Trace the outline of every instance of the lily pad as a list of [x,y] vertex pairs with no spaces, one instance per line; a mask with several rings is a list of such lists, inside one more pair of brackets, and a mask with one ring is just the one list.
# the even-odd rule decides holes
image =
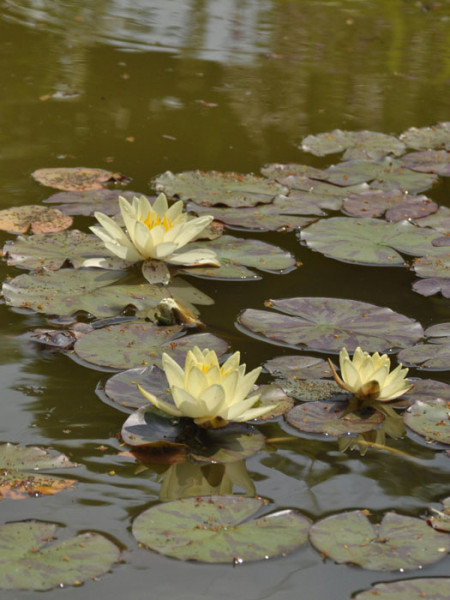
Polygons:
[[401,362],[407,366],[414,366],[423,370],[448,370],[450,367],[450,340],[445,340],[441,343],[421,344],[410,347],[403,350],[399,353],[398,358]]
[[402,161],[405,166],[406,167],[414,171],[429,173],[434,173],[443,176],[450,176],[450,152],[443,150],[436,151],[432,150],[427,150],[429,151],[409,153],[402,157]]
[[0,230],[2,230],[17,234],[22,234],[27,232],[31,226],[32,232],[37,234],[63,231],[71,226],[73,222],[72,218],[64,214],[59,210],[38,205],[23,206],[0,210]]
[[83,582],[97,577],[109,571],[112,565],[119,557],[119,550],[114,544],[100,534],[89,532],[58,542],[53,541],[57,528],[57,524],[34,521],[28,521],[8,524],[0,526],[0,588],[5,589],[42,591],[66,585],[79,585]]
[[286,420],[290,425],[303,432],[310,433],[322,434],[326,436],[339,437],[366,432],[376,428],[380,426],[384,419],[383,415],[376,411],[366,411],[367,414],[357,414],[353,412],[347,413],[348,403],[344,402],[318,402],[310,402],[296,406],[285,415]]
[[267,405],[276,405],[275,409],[256,420],[263,422],[282,415],[293,408],[294,402],[285,392],[282,387],[276,383],[266,385],[256,386],[255,391],[261,394],[258,405],[262,406]]
[[428,327],[424,332],[427,338],[437,338],[450,337],[450,322],[445,322],[443,323],[439,323],[435,325]]
[[272,203],[249,208],[243,207],[238,208],[226,207],[205,207],[189,202],[186,209],[200,215],[211,215],[217,220],[233,228],[254,229],[264,231],[272,231],[304,227],[316,220],[315,217],[302,217],[297,215],[324,215],[323,211],[312,203],[302,199],[297,202],[295,198],[278,195]]
[[423,337],[423,329],[418,322],[388,308],[352,300],[333,298],[308,297],[300,298],[272,300],[265,304],[283,312],[278,313],[253,309],[245,309],[238,318],[238,323],[246,329],[272,343],[292,346],[297,348],[325,352],[338,352],[345,346],[350,353],[360,346],[369,352],[386,351],[409,346]]
[[325,255],[341,261],[381,266],[404,265],[405,261],[399,252],[419,256],[433,253],[432,241],[436,236],[436,232],[426,229],[421,230],[406,221],[395,223],[389,223],[376,219],[367,218],[362,220],[346,217],[335,217],[316,222],[300,232],[299,239],[309,247]]
[[123,425],[121,435],[124,442],[133,447],[144,447],[148,450],[160,451],[164,449],[171,449],[178,446],[184,446],[190,459],[198,462],[227,463],[241,460],[256,453],[265,446],[265,437],[256,429],[249,424],[239,423],[231,423],[225,427],[217,429],[203,429],[195,425],[192,420],[187,418],[174,419],[149,406],[140,408],[129,416]]
[[431,215],[424,218],[419,219],[416,224],[421,227],[430,227],[436,230],[445,234],[450,234],[450,208],[444,206],[440,206],[437,211],[437,212]]
[[379,525],[373,525],[367,517],[365,511],[356,510],[328,517],[314,524],[310,531],[310,540],[316,549],[339,564],[346,563],[354,564],[370,570],[389,571],[416,569],[443,559],[450,548],[450,536],[434,531],[423,520],[390,512],[385,515]]
[[375,585],[369,590],[361,592],[354,596],[354,600],[421,600],[425,599],[434,600],[447,600],[449,594],[450,584],[450,578],[439,577],[435,578],[417,578],[385,583],[380,583]]
[[[295,257],[290,253],[270,244],[257,240],[236,238],[232,236],[224,235],[202,246],[215,251],[221,267],[200,267],[179,269],[183,273],[195,276],[219,279],[244,280],[260,279],[261,278],[253,273],[252,268],[268,272],[282,272],[295,266],[296,262]],[[194,242],[185,246],[186,250],[197,249],[201,246]]]
[[413,268],[417,276],[424,278],[427,277],[434,277],[450,279],[450,249],[443,247],[445,248],[435,249],[431,255],[426,254],[416,259],[413,264]]
[[152,366],[129,369],[116,374],[109,378],[105,385],[104,392],[108,398],[118,405],[127,409],[137,409],[142,407],[149,408],[149,401],[140,393],[137,387],[138,384],[146,389],[162,400],[170,402],[172,397],[166,376],[164,371],[153,364]]
[[310,179],[320,179],[323,174],[323,170],[306,165],[295,163],[288,163],[284,164],[276,163],[266,165],[261,169],[261,173],[266,177],[279,183],[289,188],[304,189],[308,189],[308,183]]
[[426,403],[432,402],[438,398],[445,399],[450,401],[450,385],[440,381],[430,379],[408,378],[409,383],[413,384],[415,386],[409,392],[395,401],[394,405],[396,406],[407,407],[419,400]]
[[319,379],[333,376],[327,361],[317,357],[296,355],[284,355],[266,361],[263,366],[273,375],[298,380],[313,378]]
[[33,172],[32,176],[35,180],[43,185],[61,190],[70,191],[81,191],[91,189],[99,189],[104,188],[111,184],[125,184],[129,182],[129,178],[119,173],[115,173],[101,169],[80,167],[72,168],[64,168],[47,168],[39,169]]
[[328,154],[340,152],[345,150],[344,159],[379,159],[389,154],[402,155],[405,149],[405,145],[395,137],[383,133],[367,131],[345,131],[337,129],[331,132],[314,135],[309,135],[302,142],[301,149],[306,152],[310,152],[317,156],[323,156]]
[[418,219],[429,215],[438,211],[438,205],[430,199],[424,195],[416,196],[396,190],[389,191],[375,190],[370,190],[357,194],[353,194],[344,200],[342,207],[343,211],[353,216],[360,217],[376,217],[381,216],[386,213],[386,220],[395,222],[407,219]]
[[445,444],[450,444],[450,400],[438,399],[428,402],[423,402],[419,400],[412,405],[403,415],[404,422],[408,427],[423,437]]
[[427,278],[419,280],[413,283],[412,289],[416,292],[426,297],[440,293],[446,298],[450,298],[450,278],[444,278],[435,277],[431,278]]
[[97,236],[86,234],[76,229],[51,235],[45,234],[33,235],[25,238],[20,236],[15,242],[6,244],[3,249],[3,253],[8,257],[8,264],[29,269],[39,269],[58,270],[67,262],[75,268],[81,268],[89,258],[103,259],[101,263],[102,268],[115,269],[125,269],[131,264],[114,256],[105,248],[103,243]]
[[246,175],[235,173],[189,171],[176,174],[168,171],[154,179],[157,192],[163,192],[170,197],[176,197],[185,201],[190,200],[200,205],[213,206],[218,204],[235,207],[250,207],[262,203],[270,203],[278,194],[286,194],[288,189],[273,181],[269,181],[265,178],[252,175]]
[[252,521],[246,521],[265,506],[265,501],[260,498],[247,498],[240,496],[209,496],[183,499],[154,506],[139,515],[134,521],[132,531],[137,540],[152,550],[182,560],[194,560],[211,563],[229,563],[234,564],[271,558],[285,554],[298,548],[306,542],[310,521],[297,511],[286,510],[262,516]]
[[0,498],[6,498],[19,499],[44,495],[51,495],[59,492],[73,485],[76,481],[63,479],[49,475],[36,473],[41,470],[69,468],[79,466],[71,461],[63,454],[53,454],[41,448],[35,447],[22,447],[8,443],[0,445]]
[[155,365],[161,367],[161,357],[163,352],[169,353],[174,360],[184,361],[186,352],[197,345],[202,349],[207,348],[215,351],[219,356],[227,351],[227,343],[214,335],[207,333],[201,333],[180,337],[183,330],[182,326],[177,325],[166,327],[140,322],[134,322],[121,325],[117,325],[92,331],[76,342],[74,351],[81,359],[98,366],[119,369],[127,369],[139,366]]
[[[130,201],[135,197],[139,197],[145,194],[131,191],[103,189],[91,189],[84,191],[70,191],[57,193],[42,201],[47,204],[57,204],[60,211],[67,215],[76,215],[93,216],[95,211],[99,211],[110,216],[114,216],[120,212],[118,198],[121,196]],[[145,196],[151,201],[155,197]]]
[[316,379],[299,379],[287,378],[278,380],[279,384],[286,393],[293,398],[305,402],[323,401],[338,402],[344,401],[349,399],[351,395],[340,388],[334,380]]
[[427,518],[427,522],[430,526],[439,531],[450,533],[450,496],[442,500],[443,510],[438,510],[432,507],[428,508],[432,514]]
[[400,140],[408,147],[418,150],[423,150],[443,148],[450,150],[450,122],[441,122],[434,126],[421,128],[412,127],[400,135]]

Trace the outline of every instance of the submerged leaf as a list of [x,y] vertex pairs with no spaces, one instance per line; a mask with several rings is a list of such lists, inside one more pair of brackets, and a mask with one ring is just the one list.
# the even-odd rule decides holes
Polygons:
[[61,190],[72,191],[104,188],[113,183],[125,184],[129,182],[129,178],[119,173],[115,173],[101,169],[80,167],[72,168],[62,167],[64,168],[44,168],[36,170],[32,173],[32,177],[41,184]]
[[134,521],[132,531],[137,540],[152,550],[182,560],[195,560],[205,562],[238,564],[249,561],[262,560],[285,554],[298,548],[306,542],[310,521],[297,511],[285,510],[260,517],[256,520],[246,521],[264,507],[265,503],[262,498],[247,498],[240,496],[212,496],[184,499],[166,503],[152,507],[139,515]]
[[39,205],[27,205],[0,210],[0,230],[4,230],[12,233],[21,234],[26,233],[30,227],[34,234],[64,231],[73,224],[73,219],[56,209],[44,207]]
[[79,585],[83,582],[97,577],[107,572],[119,557],[119,550],[113,543],[98,533],[89,532],[58,542],[52,542],[57,529],[57,524],[32,521],[5,524],[0,527],[0,588],[5,589],[42,591],[66,585]]

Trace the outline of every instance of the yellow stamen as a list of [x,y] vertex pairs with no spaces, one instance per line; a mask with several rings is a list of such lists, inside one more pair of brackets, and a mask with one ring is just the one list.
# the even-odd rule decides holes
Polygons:
[[172,223],[165,213],[162,221],[158,214],[153,211],[150,211],[145,219],[141,220],[146,226],[150,230],[157,226],[162,225],[164,226],[166,232],[173,227]]

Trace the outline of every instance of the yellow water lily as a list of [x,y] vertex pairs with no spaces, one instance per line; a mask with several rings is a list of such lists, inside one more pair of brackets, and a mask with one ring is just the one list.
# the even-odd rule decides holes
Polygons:
[[165,352],[162,357],[162,362],[172,395],[174,404],[161,400],[140,386],[138,388],[145,398],[159,409],[173,416],[193,418],[196,424],[205,427],[223,427],[230,421],[245,422],[259,417],[272,411],[277,405],[270,405],[253,408],[260,398],[258,393],[248,396],[261,371],[259,367],[245,374],[246,364],[240,365],[240,353],[236,352],[220,366],[216,353],[212,350],[195,348],[187,353],[184,370]]
[[175,202],[169,209],[166,195],[160,194],[152,206],[146,196],[134,197],[130,204],[124,197],[119,197],[120,211],[126,228],[126,232],[111,218],[100,212],[94,212],[95,217],[100,224],[90,228],[104,243],[108,250],[120,258],[130,262],[136,262],[149,259],[154,259],[177,265],[193,266],[205,264],[219,266],[215,252],[209,249],[197,249],[180,253],[176,251],[191,241],[212,222],[213,216],[205,216],[189,219],[187,214],[183,212],[183,201]]
[[330,360],[329,363],[336,381],[340,387],[354,394],[356,398],[364,400],[391,401],[408,392],[414,386],[409,384],[406,378],[408,370],[400,364],[390,373],[390,358],[385,354],[381,355],[377,352],[372,355],[357,347],[351,360],[345,347],[341,351],[339,357],[341,377],[338,376]]

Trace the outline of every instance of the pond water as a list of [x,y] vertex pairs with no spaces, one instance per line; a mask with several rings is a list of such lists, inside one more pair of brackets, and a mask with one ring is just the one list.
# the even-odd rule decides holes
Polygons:
[[[0,69],[3,92],[0,97],[0,208],[39,203],[53,191],[34,182],[30,174],[38,168],[84,166],[120,171],[133,179],[128,189],[151,194],[151,180],[167,170],[178,172],[194,169],[256,173],[268,162],[297,162],[323,168],[337,157],[317,158],[298,149],[303,137],[337,128],[399,134],[411,126],[422,127],[449,120],[450,64],[450,2],[405,2],[401,0],[231,0],[87,1],[3,0],[0,18]],[[406,574],[373,572],[324,560],[309,544],[284,558],[239,566],[183,563],[138,547],[131,533],[132,520],[146,508],[159,502],[163,476],[152,469],[142,470],[125,455],[117,436],[126,414],[100,400],[95,390],[110,374],[32,345],[24,334],[46,323],[45,316],[0,306],[2,401],[0,412],[0,441],[52,447],[82,465],[71,472],[77,487],[53,496],[2,501],[2,522],[35,519],[59,523],[67,536],[83,531],[98,531],[121,546],[124,560],[98,581],[45,593],[50,598],[84,599],[126,597],[136,600],[158,597],[188,600],[242,598],[246,600],[345,599],[375,583],[409,577],[449,575],[449,559]],[[270,509],[297,508],[314,521],[336,512],[362,507],[380,515],[389,510],[422,517],[427,507],[448,495],[449,458],[410,437],[390,444],[415,457],[415,461],[381,451],[340,453],[336,443],[302,438],[272,446],[247,459],[247,468],[258,495],[270,499]],[[292,252],[303,265],[286,274],[265,274],[256,282],[225,282],[188,278],[216,301],[214,306],[201,307],[201,318],[209,331],[226,340],[234,351],[239,349],[249,369],[292,350],[259,341],[239,331],[234,322],[244,308],[262,309],[265,299],[310,296],[349,298],[389,307],[419,321],[425,327],[450,320],[449,302],[439,295],[426,298],[410,291],[414,273],[398,267],[367,267],[335,261],[300,245],[294,232],[232,234],[268,241]],[[442,179],[429,195],[440,204],[449,206],[449,183]],[[261,427],[267,437],[282,437],[293,432],[281,421]],[[1,279],[19,274],[19,270],[1,263]],[[2,592],[5,599],[28,598],[33,592]],[[77,216],[74,226],[86,231],[93,219]],[[424,375],[449,383],[448,370]],[[0,232],[1,241],[14,239],[14,235]]]

